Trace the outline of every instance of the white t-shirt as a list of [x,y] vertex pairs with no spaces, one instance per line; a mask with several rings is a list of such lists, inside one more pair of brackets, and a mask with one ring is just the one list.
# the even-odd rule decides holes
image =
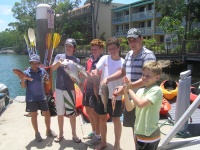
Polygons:
[[[102,72],[101,77],[101,81],[105,78],[113,74],[117,71],[122,69],[124,61],[124,59],[122,58],[118,60],[113,60],[110,55],[105,55],[101,57],[96,66],[96,70],[97,69]],[[115,80],[108,83],[109,94],[109,98],[112,99],[112,95],[114,91],[116,86],[118,86],[122,85],[122,77],[121,79]],[[121,100],[122,98],[123,97],[119,96],[118,95],[117,100]]]

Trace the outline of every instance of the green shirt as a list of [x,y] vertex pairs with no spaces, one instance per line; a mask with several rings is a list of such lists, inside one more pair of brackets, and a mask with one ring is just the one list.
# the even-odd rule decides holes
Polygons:
[[151,101],[151,104],[143,108],[140,108],[136,106],[136,119],[134,129],[136,134],[142,135],[149,136],[156,130],[158,129],[159,114],[162,102],[162,92],[160,87],[156,85],[154,85],[149,88],[143,88],[139,89],[137,93],[135,94],[141,98],[145,97],[146,98]]

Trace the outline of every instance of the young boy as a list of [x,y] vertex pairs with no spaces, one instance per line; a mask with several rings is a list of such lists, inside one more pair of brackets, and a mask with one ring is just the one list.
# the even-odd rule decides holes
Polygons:
[[[137,150],[156,150],[158,146],[160,139],[160,130],[158,126],[159,117],[159,113],[162,101],[162,92],[159,86],[155,84],[158,79],[159,79],[162,72],[162,68],[160,64],[156,62],[149,62],[144,65],[142,69],[142,80],[145,87],[138,90],[136,94],[135,93],[131,88],[132,87],[131,82],[127,77],[124,77],[124,92],[125,104],[127,111],[131,111],[135,106],[136,108],[136,118],[134,128],[135,137]],[[129,94],[131,101],[129,99],[128,94]]]
[[30,61],[29,59],[30,65],[30,67],[26,70],[24,72],[27,76],[33,79],[32,81],[22,79],[24,78],[22,77],[20,77],[21,81],[21,86],[22,88],[26,88],[26,111],[31,113],[31,120],[33,128],[35,132],[35,139],[37,142],[41,142],[42,140],[42,138],[38,130],[37,114],[37,110],[41,110],[45,118],[46,130],[46,136],[54,137],[58,136],[50,129],[50,114],[48,106],[47,99],[45,94],[44,83],[48,83],[49,77],[49,76],[44,68],[41,68],[39,67],[40,63],[40,58],[38,55],[34,54],[30,56]]
[[55,91],[56,95],[55,100],[56,98],[56,107],[58,120],[59,132],[59,136],[54,139],[55,142],[61,142],[64,136],[63,128],[64,124],[64,114],[69,115],[70,125],[71,123],[72,135],[72,140],[77,143],[81,143],[81,139],[77,136],[76,131],[76,116],[77,114],[75,104],[76,106],[75,91],[74,82],[66,73],[63,66],[61,64],[64,59],[68,59],[73,61],[77,63],[80,63],[80,59],[79,59],[73,55],[76,49],[77,44],[75,40],[71,38],[67,38],[65,42],[64,49],[65,47],[65,53],[61,54],[57,54],[52,65],[52,70],[57,72],[56,79],[56,85]]
[[[82,103],[83,106],[85,106],[91,125],[92,129],[92,132],[82,138],[87,139],[93,139],[88,141],[84,144],[91,145],[95,145],[100,143],[101,142],[101,138],[99,128],[99,120],[98,116],[94,110],[95,102],[96,104],[97,99],[95,95],[95,90],[94,92],[95,86],[94,82],[91,77],[90,79],[88,76],[88,79],[86,81],[84,95]],[[90,74],[91,72],[91,71],[96,69],[96,65],[101,57],[104,55],[102,53],[104,49],[104,44],[102,40],[98,39],[93,39],[90,44],[91,48],[91,55],[89,59],[87,60],[86,65],[86,69]],[[96,83],[97,85],[99,84],[97,83]],[[98,88],[97,86],[96,88]]]
[[[121,102],[122,97],[118,96],[116,101],[115,108],[114,112],[113,113],[112,104],[112,94],[114,91],[116,86],[117,86],[121,85],[122,81],[122,77],[121,79],[114,80],[108,83],[107,83],[105,79],[119,70],[123,68],[124,59],[120,57],[119,52],[120,54],[120,43],[119,39],[113,37],[106,40],[106,44],[108,51],[110,55],[108,55],[102,56],[96,66],[96,74],[100,74],[101,71],[101,84],[107,84],[109,92],[108,97],[108,99],[107,110],[114,124],[115,143],[114,144],[113,150],[119,150],[120,148],[120,141],[122,128],[120,120],[120,118],[122,114],[122,100]],[[106,125],[107,121],[107,112],[104,111],[104,106],[101,100],[100,99],[100,103],[96,103],[94,110],[98,115],[99,117],[99,124],[101,136],[101,143],[94,149],[97,150],[101,150],[107,147],[107,139],[106,141],[107,127]]]

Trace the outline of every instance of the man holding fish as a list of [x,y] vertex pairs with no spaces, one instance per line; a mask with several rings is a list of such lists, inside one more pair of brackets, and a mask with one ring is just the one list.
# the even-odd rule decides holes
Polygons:
[[[99,76],[93,76],[93,77],[89,75],[86,81],[85,82],[85,89],[84,91],[82,105],[85,106],[88,117],[91,124],[92,130],[92,132],[82,138],[87,139],[92,139],[88,141],[84,144],[91,145],[95,145],[100,143],[101,142],[101,138],[99,128],[99,118],[95,111],[94,110],[95,103],[98,101],[99,97],[98,98],[99,92],[99,84],[100,80]],[[86,64],[86,68],[87,72],[91,73],[91,71],[96,69],[96,65],[101,57],[102,57],[102,53],[104,49],[104,44],[102,40],[98,39],[94,39],[90,42],[91,50],[91,55],[89,59],[87,60]]]
[[99,117],[99,121],[101,137],[101,143],[94,149],[96,150],[100,150],[106,147],[107,147],[106,135],[107,133],[107,124],[106,126],[107,120],[107,114],[108,112],[111,118],[112,116],[112,120],[114,124],[114,127],[115,141],[114,145],[113,150],[119,150],[120,148],[120,141],[122,128],[120,120],[120,118],[122,114],[122,97],[120,96],[116,98],[116,101],[115,108],[113,111],[112,102],[112,94],[114,91],[116,86],[117,86],[121,85],[122,81],[122,79],[118,79],[114,81],[112,81],[107,84],[104,80],[107,76],[108,77],[113,74],[119,70],[121,70],[123,65],[124,59],[119,56],[120,48],[120,44],[119,39],[113,37],[106,40],[106,44],[108,51],[111,54],[109,55],[102,56],[96,66],[96,70],[94,72],[95,75],[101,75],[100,79],[101,83],[99,93],[99,97],[100,101],[96,103],[96,105],[94,108],[95,112],[97,113]]
[[[56,98],[56,107],[58,119],[59,132],[59,136],[56,137],[54,141],[56,142],[60,142],[63,138],[63,133],[64,117],[65,113],[69,117],[72,130],[72,140],[77,143],[79,143],[82,141],[80,140],[76,133],[76,114],[77,116],[76,107],[76,103],[75,92],[74,81],[75,81],[74,77],[73,77],[66,73],[65,68],[68,63],[68,62],[75,67],[75,63],[80,63],[80,61],[77,57],[73,56],[74,52],[76,48],[76,41],[71,38],[67,38],[65,44],[65,53],[63,54],[57,54],[55,58],[52,67],[52,71],[57,70],[56,83],[56,90],[55,88],[56,95],[55,100]],[[63,62],[67,63],[66,66]],[[68,66],[69,70],[70,66]],[[73,71],[70,72],[73,73]]]

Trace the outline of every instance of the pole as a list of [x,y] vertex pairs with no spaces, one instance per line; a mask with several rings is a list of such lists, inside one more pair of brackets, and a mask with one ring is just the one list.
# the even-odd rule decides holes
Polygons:
[[39,56],[40,56],[41,62],[44,62],[44,59],[46,47],[46,37],[47,33],[51,33],[51,31],[52,27],[48,24],[50,24],[49,22],[49,17],[48,17],[50,13],[50,17],[51,15],[52,20],[50,20],[51,21],[53,21],[53,25],[54,23],[54,19],[52,18],[54,18],[53,14],[51,14],[52,11],[50,6],[47,4],[39,4],[36,9],[36,38],[37,36],[36,40],[38,52]]

